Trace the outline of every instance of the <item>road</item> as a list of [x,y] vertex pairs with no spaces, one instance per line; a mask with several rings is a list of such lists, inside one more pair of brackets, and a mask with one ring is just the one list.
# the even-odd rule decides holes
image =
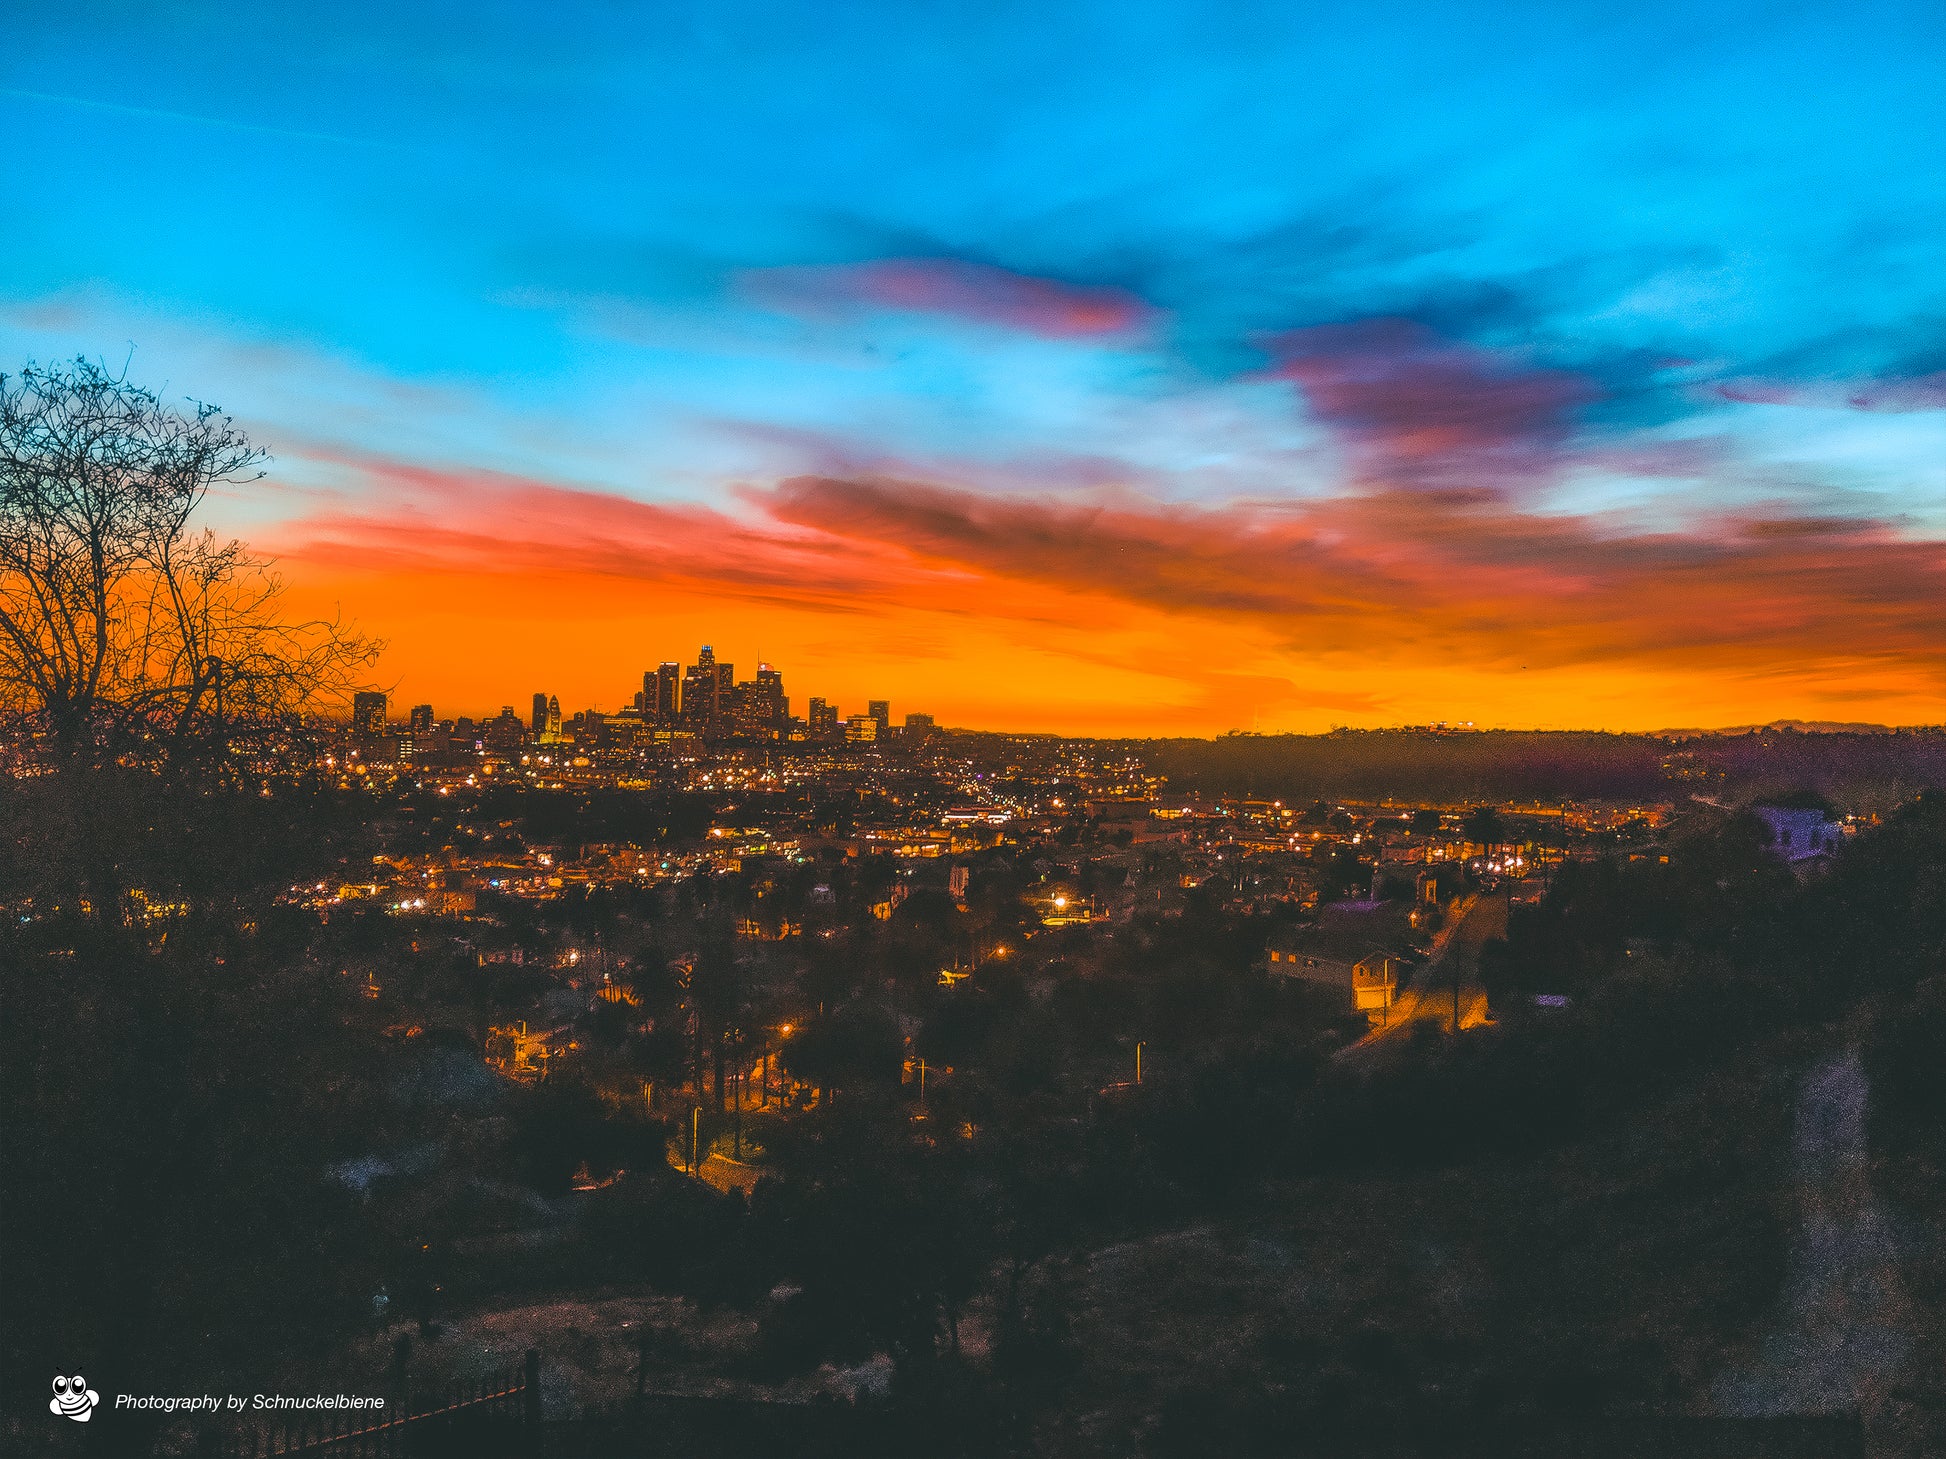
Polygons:
[[1736,1416],[1863,1411],[1869,1418],[1882,1403],[1915,1334],[1915,1316],[1904,1286],[1892,1218],[1871,1187],[1866,1132],[1869,1086],[1857,1051],[1848,1049],[1812,1069],[1799,1086],[1793,1142],[1793,1168],[1799,1220],[1781,1300],[1748,1359],[1718,1376],[1712,1395],[1716,1412]]
[[1458,1003],[1461,1029],[1482,1025],[1487,1019],[1487,995],[1479,979],[1479,953],[1487,938],[1504,935],[1507,923],[1507,899],[1504,890],[1469,897],[1458,904],[1453,919],[1435,940],[1430,956],[1415,972],[1411,985],[1400,991],[1386,1017],[1352,1048],[1394,1035],[1427,1021],[1450,1028],[1453,1020],[1455,975],[1459,985]]

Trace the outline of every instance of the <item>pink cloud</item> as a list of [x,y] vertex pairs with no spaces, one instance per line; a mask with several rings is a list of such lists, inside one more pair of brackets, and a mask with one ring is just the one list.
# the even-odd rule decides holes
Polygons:
[[1592,382],[1569,372],[1529,369],[1483,350],[1453,343],[1409,320],[1379,319],[1299,330],[1269,342],[1279,361],[1271,373],[1297,384],[1313,412],[1351,444],[1366,476],[1383,481],[1491,481],[1497,488],[1547,467],[1573,429],[1575,412],[1598,397]]
[[1153,311],[1133,294],[1116,288],[1079,286],[965,260],[915,258],[882,260],[835,268],[767,270],[749,277],[757,290],[822,304],[850,304],[909,312],[945,315],[1050,338],[1080,338],[1128,333],[1147,323]]
[[1921,376],[1858,381],[1799,382],[1748,378],[1725,379],[1708,387],[1711,394],[1732,402],[1893,413],[1946,410],[1946,371]]

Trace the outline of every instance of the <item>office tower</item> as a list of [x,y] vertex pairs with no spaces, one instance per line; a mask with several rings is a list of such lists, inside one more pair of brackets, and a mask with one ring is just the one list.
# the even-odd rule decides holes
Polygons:
[[423,738],[431,733],[434,723],[433,705],[428,704],[413,706],[410,716],[410,728],[415,738]]
[[868,714],[853,716],[846,720],[845,737],[848,742],[857,743],[873,742],[878,737],[879,721],[876,717]]
[[880,738],[886,737],[889,732],[889,701],[881,700],[870,700],[868,704],[867,714],[877,725],[876,735]]
[[504,706],[496,718],[487,722],[481,729],[480,738],[483,748],[505,752],[517,749],[527,741],[529,733],[527,726],[510,706]]
[[550,695],[546,703],[544,729],[540,737],[544,743],[558,743],[563,738],[562,729],[562,714],[558,697]]
[[542,692],[536,692],[532,695],[530,724],[532,733],[538,738],[545,732],[546,728],[548,696]]
[[779,733],[788,717],[788,702],[781,673],[766,663],[760,663],[753,685],[757,721],[767,732]]
[[759,737],[761,733],[758,696],[753,681],[733,685],[725,717],[728,733],[739,738]]
[[351,725],[353,732],[362,735],[378,735],[383,733],[386,721],[386,697],[384,693],[375,691],[360,691],[354,694]]
[[678,716],[682,683],[682,667],[679,663],[663,661],[655,672],[656,689],[654,702],[655,718],[658,723],[674,723]]
[[697,733],[710,733],[724,707],[721,676],[711,646],[705,644],[699,652],[698,661],[684,672],[681,695],[681,717],[684,723]]
[[904,720],[904,734],[909,737],[917,738],[932,734],[936,728],[934,718],[931,714],[921,713],[908,713]]
[[838,729],[837,707],[818,697],[813,697],[808,701],[807,716],[808,732],[813,739],[831,739],[837,737]]

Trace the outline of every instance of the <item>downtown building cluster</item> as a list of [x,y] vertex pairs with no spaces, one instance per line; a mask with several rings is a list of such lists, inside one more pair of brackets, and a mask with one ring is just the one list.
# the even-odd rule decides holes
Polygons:
[[432,704],[415,705],[403,725],[389,720],[387,695],[373,690],[355,695],[349,730],[372,757],[393,761],[429,761],[450,753],[515,751],[538,745],[607,750],[647,749],[656,744],[721,745],[778,743],[871,744],[898,736],[912,741],[933,733],[933,716],[911,712],[895,727],[888,700],[869,700],[865,712],[843,716],[835,702],[812,696],[802,717],[793,716],[782,673],[767,662],[759,665],[753,679],[737,681],[733,664],[716,659],[712,646],[703,645],[694,664],[666,661],[645,673],[629,707],[612,714],[589,708],[564,719],[558,696],[537,690],[524,717],[508,704],[496,718],[437,720]]

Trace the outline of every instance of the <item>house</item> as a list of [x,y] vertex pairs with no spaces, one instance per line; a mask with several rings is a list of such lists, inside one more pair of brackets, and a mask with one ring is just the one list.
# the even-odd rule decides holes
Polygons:
[[1770,830],[1772,851],[1788,863],[1795,864],[1830,854],[1844,840],[1843,824],[1830,820],[1822,808],[1760,803],[1751,807],[1751,812]]
[[1375,947],[1359,958],[1334,957],[1321,950],[1300,945],[1296,938],[1273,938],[1267,950],[1268,969],[1274,976],[1300,981],[1327,993],[1335,1001],[1341,1001],[1345,1012],[1381,1012],[1389,1009],[1395,999],[1400,961],[1397,956]]

